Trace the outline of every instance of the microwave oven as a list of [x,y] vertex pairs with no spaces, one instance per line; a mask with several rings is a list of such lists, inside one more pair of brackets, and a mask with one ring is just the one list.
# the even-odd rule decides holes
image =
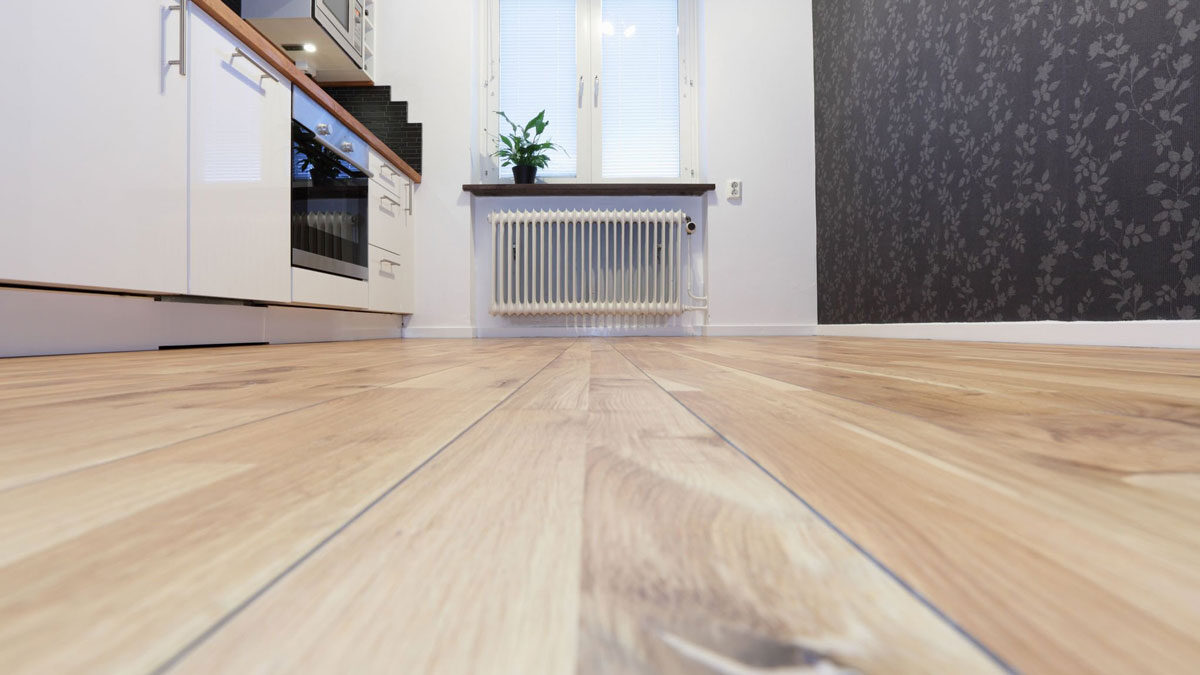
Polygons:
[[[363,0],[242,0],[241,15],[276,44],[287,50],[292,46],[309,45],[310,52],[292,54],[293,58],[304,59],[310,70],[323,71],[345,71],[349,65],[361,71],[365,66],[364,43],[365,21]],[[346,63],[347,57],[353,64]]]

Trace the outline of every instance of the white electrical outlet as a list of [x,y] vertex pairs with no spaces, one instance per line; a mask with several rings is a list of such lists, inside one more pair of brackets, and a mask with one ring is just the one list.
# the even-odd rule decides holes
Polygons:
[[727,198],[731,200],[738,200],[742,198],[742,189],[743,187],[741,179],[732,179],[728,181],[727,190]]

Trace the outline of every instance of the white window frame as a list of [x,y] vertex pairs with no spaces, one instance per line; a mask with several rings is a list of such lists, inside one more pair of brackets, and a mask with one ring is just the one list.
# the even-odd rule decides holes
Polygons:
[[[599,87],[603,87],[601,22],[603,0],[576,0],[577,33],[576,37],[578,78],[577,105],[577,138],[576,177],[538,177],[549,183],[648,183],[671,182],[700,183],[699,156],[699,110],[697,80],[699,28],[697,0],[678,0],[679,31],[680,123],[680,173],[679,177],[602,178],[602,106],[599,99]],[[511,170],[501,168],[498,159],[491,155],[497,150],[497,134],[501,131],[498,116],[501,82],[499,0],[480,0],[480,63],[481,83],[479,116],[481,129],[481,179],[485,182],[512,183]]]

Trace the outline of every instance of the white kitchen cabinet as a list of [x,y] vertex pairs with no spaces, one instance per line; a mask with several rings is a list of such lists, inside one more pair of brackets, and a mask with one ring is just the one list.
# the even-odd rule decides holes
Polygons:
[[7,2],[0,25],[0,41],[9,60],[0,72],[0,128],[5,130],[5,159],[0,164],[0,281],[162,293],[181,293],[187,290],[187,81],[170,61],[179,58],[181,16],[162,0],[125,0],[121,2]]
[[370,295],[370,310],[411,314],[413,305],[414,263],[414,242],[412,214],[412,181],[372,151],[368,159],[373,176],[369,188]]
[[412,238],[407,207],[404,198],[384,189],[376,181],[370,181],[368,192],[369,217],[368,224],[369,244],[400,254],[412,246]]
[[291,83],[201,10],[190,12],[190,60],[189,83],[190,145],[189,294],[287,303],[292,299],[290,203],[291,163]]
[[369,249],[370,271],[369,298],[369,309],[373,311],[396,313],[411,313],[413,304],[412,263],[412,254],[396,254],[371,245]]
[[413,185],[410,179],[373,151],[368,156],[369,167],[376,181],[382,186],[402,199],[407,206],[411,207],[412,190]]

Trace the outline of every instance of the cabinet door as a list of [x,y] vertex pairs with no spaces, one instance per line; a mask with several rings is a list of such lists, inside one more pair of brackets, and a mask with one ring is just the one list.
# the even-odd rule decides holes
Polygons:
[[402,253],[405,249],[405,242],[411,239],[408,225],[407,210],[404,198],[385,189],[377,182],[373,180],[369,183],[368,194],[369,205],[368,218],[368,233],[370,245],[382,248],[395,253]]
[[376,153],[372,151],[369,155],[369,167],[375,178],[382,186],[396,195],[407,198],[411,185],[411,181]]
[[370,254],[369,310],[392,313],[411,313],[413,301],[413,273],[410,255],[398,255],[371,245]]
[[45,285],[103,288],[153,293],[185,293],[187,278],[187,157],[186,80],[169,61],[180,58],[180,14],[169,0],[124,0],[120,2],[4,2],[0,36],[8,61],[0,73],[0,129],[5,129],[5,152],[0,167],[0,280]]
[[204,13],[193,9],[190,21],[190,212],[189,231],[190,253],[189,294],[287,303],[291,298],[290,192],[291,140],[291,83]]

